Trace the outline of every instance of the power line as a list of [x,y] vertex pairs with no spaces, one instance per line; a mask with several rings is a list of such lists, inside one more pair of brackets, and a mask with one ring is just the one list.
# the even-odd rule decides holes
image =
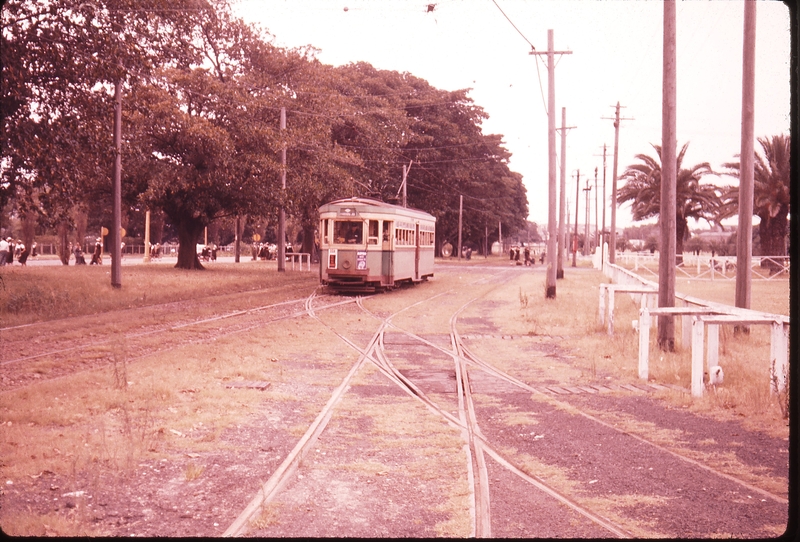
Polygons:
[[496,0],[492,0],[493,3],[503,15],[506,19],[519,34],[531,47],[532,51],[536,51],[535,47],[519,29],[502,9],[499,5]]

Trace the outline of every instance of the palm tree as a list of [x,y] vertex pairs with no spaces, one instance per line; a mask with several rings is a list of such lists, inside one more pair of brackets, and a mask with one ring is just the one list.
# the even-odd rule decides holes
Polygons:
[[[788,227],[788,215],[790,211],[790,136],[781,134],[766,138],[757,138],[764,155],[754,152],[754,178],[753,189],[754,193],[753,214],[760,218],[759,231],[762,256],[782,256],[786,254],[786,239]],[[739,187],[731,187],[723,193],[723,204],[720,210],[720,219],[738,214],[739,194]],[[728,170],[726,174],[739,178],[740,162],[723,164]]]
[[[687,142],[681,149],[676,158],[677,179],[676,184],[676,265],[683,264],[683,243],[688,234],[688,218],[703,219],[710,223],[717,221],[717,210],[721,202],[721,190],[713,185],[699,183],[703,176],[714,173],[706,161],[689,169],[682,169],[681,164],[689,143]],[[617,192],[617,205],[630,201],[632,206],[633,220],[638,221],[658,216],[660,212],[661,178],[661,162],[662,150],[661,146],[652,144],[657,154],[657,159],[644,154],[639,154],[635,157],[642,162],[628,166],[620,179],[627,181]]]

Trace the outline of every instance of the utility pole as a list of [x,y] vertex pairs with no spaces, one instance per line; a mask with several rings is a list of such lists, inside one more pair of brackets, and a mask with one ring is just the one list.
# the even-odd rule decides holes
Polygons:
[[[675,0],[664,0],[662,116],[662,175],[659,216],[661,243],[659,262],[659,286],[658,291],[659,307],[675,307],[676,213],[676,181],[677,177],[676,138],[676,97],[677,93],[676,70],[676,9]],[[658,320],[658,344],[662,351],[674,351],[675,335],[674,315],[661,315]]]
[[635,120],[631,118],[620,118],[620,106],[618,101],[615,108],[615,118],[601,117],[610,120],[614,120],[615,136],[612,177],[611,210],[611,221],[609,237],[609,263],[615,264],[616,240],[616,210],[618,159],[619,127],[621,120]]
[[[277,270],[280,272],[285,272],[285,206],[282,204],[279,215],[278,250],[278,266]],[[285,197],[286,185],[286,146],[284,141],[281,151],[281,174],[282,192]],[[283,136],[286,129],[286,112],[285,107],[281,107],[280,114],[280,127],[281,133]]]
[[[605,255],[604,251],[607,232],[606,231],[606,209],[607,205],[606,198],[606,155],[607,147],[604,143],[602,156],[603,158],[603,186],[602,197],[603,205],[602,216],[601,237],[599,241],[601,249],[601,269],[604,268]],[[599,154],[594,156],[600,156]]]
[[556,278],[561,280],[564,276],[563,266],[566,241],[565,232],[567,218],[565,212],[565,206],[566,196],[565,192],[566,182],[566,130],[576,128],[576,126],[566,127],[566,108],[562,107],[562,122],[560,130],[561,140],[561,169],[559,199],[559,225],[557,257],[557,265]]
[[[751,300],[752,225],[754,188],[754,109],[755,77],[756,1],[746,0],[744,4],[743,84],[742,97],[742,116],[738,219],[735,306],[749,309]],[[746,332],[750,330],[743,327],[736,330],[740,332]]]
[[121,123],[122,99],[121,90],[122,82],[120,78],[115,83],[115,97],[113,134],[115,153],[115,157],[113,169],[113,188],[112,192],[113,198],[112,210],[113,220],[111,239],[111,285],[115,288],[121,288],[121,169]]
[[598,169],[596,166],[595,171],[594,185],[595,191],[595,217],[594,215],[595,222],[595,235],[594,239],[593,248],[594,250],[598,246],[599,240],[598,223],[599,222],[598,217],[598,179],[597,177]]
[[460,261],[462,252],[462,224],[463,202],[463,195],[460,195],[459,212],[459,221],[458,244],[458,257]]
[[143,263],[150,263],[151,261],[150,249],[151,245],[150,240],[150,222],[151,218],[150,211],[148,208],[145,213],[145,220],[144,243],[144,247],[145,253],[143,259]]
[[579,215],[578,210],[579,206],[580,178],[580,171],[577,169],[576,192],[575,219],[575,226],[573,236],[573,254],[572,267],[576,267],[577,244],[578,230],[578,217]]
[[504,247],[502,235],[502,221],[498,222],[499,242],[500,245],[499,250],[501,255],[505,254],[504,253]]
[[407,207],[407,176],[410,171],[412,165],[414,160],[411,160],[408,166],[403,165],[403,176],[401,185],[402,195],[402,205],[404,208]]
[[586,187],[583,189],[585,193],[585,212],[584,243],[583,250],[582,252],[584,256],[588,255],[589,249],[589,227],[590,217],[589,194],[591,190],[590,181],[589,177],[587,175],[586,183]]
[[554,73],[555,67],[554,54],[571,54],[571,51],[554,51],[553,29],[548,29],[548,49],[546,53],[531,51],[530,54],[535,55],[546,54],[548,63],[548,157],[549,203],[548,226],[547,271],[545,295],[548,299],[556,297],[556,266],[557,244],[556,217],[556,163],[555,128],[555,92]]

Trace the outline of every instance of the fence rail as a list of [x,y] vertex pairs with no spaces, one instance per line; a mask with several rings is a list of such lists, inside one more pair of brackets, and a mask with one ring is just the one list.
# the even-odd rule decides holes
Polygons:
[[[717,256],[688,254],[683,256],[683,265],[676,266],[676,275],[695,279],[726,280],[735,280],[736,274],[737,256]],[[758,280],[788,279],[790,270],[790,256],[752,256],[751,261],[751,279]],[[640,253],[624,253],[616,255],[616,263],[658,278],[658,270],[659,254]]]
[[[676,304],[680,301],[683,306],[671,308],[650,308],[643,301],[638,326],[640,335],[639,348],[639,377],[647,380],[648,368],[649,336],[651,314],[675,314],[684,317],[684,331],[682,340],[692,346],[692,360],[691,391],[693,396],[701,396],[703,392],[702,382],[703,376],[703,345],[705,328],[708,328],[708,343],[707,364],[716,363],[718,358],[718,330],[720,324],[725,323],[736,325],[767,324],[772,325],[770,355],[770,388],[773,393],[783,392],[786,388],[788,373],[788,354],[790,318],[784,315],[770,314],[709,301],[675,292]],[[606,263],[603,268],[603,273],[614,283],[627,286],[631,296],[641,295],[640,289],[651,289],[658,292],[658,283],[644,278],[631,271],[618,265]],[[698,311],[717,314],[722,316],[697,316]],[[600,312],[603,313],[602,298],[604,289],[601,285],[601,303]],[[612,322],[613,315],[609,314],[607,318]]]

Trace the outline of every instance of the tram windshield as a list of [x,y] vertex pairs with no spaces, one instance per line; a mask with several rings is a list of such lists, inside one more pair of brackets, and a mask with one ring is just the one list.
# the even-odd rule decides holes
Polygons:
[[350,244],[362,244],[363,240],[363,221],[342,221],[338,220],[334,222],[334,229],[333,238],[335,243]]

